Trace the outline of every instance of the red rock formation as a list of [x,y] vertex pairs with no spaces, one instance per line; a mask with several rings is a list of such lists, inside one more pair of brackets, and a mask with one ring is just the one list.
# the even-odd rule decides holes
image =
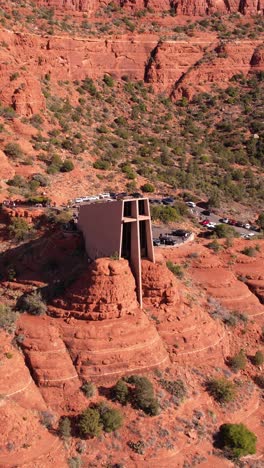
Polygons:
[[198,362],[203,358],[204,360],[212,358],[212,350],[214,350],[213,355],[225,356],[229,349],[227,337],[221,325],[209,317],[200,304],[195,302],[194,307],[184,296],[184,290],[179,284],[174,276],[164,264],[156,265],[146,261],[142,261],[142,282],[144,294],[144,302],[148,307],[151,306],[151,316],[155,317],[158,331],[169,347],[173,361],[186,362],[191,358],[193,362]]
[[155,11],[168,11],[172,7],[177,15],[198,16],[210,15],[217,12],[224,13],[240,12],[242,14],[246,15],[262,13],[264,9],[263,0],[115,0],[111,2],[110,0],[35,0],[38,4],[65,10],[80,11],[86,12],[91,15],[95,13],[99,9],[106,6],[110,3],[113,3],[120,7],[126,8],[132,10],[141,10],[145,8],[150,8]]
[[[82,319],[83,320],[100,320],[118,318],[130,314],[134,314],[138,307],[135,292],[135,281],[133,276],[129,269],[127,260],[114,261],[110,261],[106,259],[99,259],[93,263],[77,282],[70,287],[63,298],[54,300],[55,308],[50,307],[50,314],[57,316],[68,316]],[[64,309],[57,311],[56,308]]]

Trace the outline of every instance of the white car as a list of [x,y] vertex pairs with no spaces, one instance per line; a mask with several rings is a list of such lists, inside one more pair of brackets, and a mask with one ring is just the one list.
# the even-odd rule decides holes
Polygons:
[[110,193],[100,193],[99,196],[100,199],[110,198]]
[[187,205],[192,208],[195,208],[196,206],[196,204],[195,203],[191,201],[187,201],[186,204]]
[[215,229],[216,225],[217,224],[213,222],[209,222],[205,227],[209,229]]
[[244,228],[249,230],[250,228],[251,230],[251,225],[248,223],[247,223],[243,225]]

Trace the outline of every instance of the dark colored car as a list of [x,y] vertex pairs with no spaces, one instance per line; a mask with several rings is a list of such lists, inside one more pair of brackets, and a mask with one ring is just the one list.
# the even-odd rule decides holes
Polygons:
[[135,193],[131,193],[130,196],[134,198],[142,198],[142,194],[138,192],[133,192]]
[[172,234],[174,236],[184,237],[188,237],[190,234],[190,232],[185,230],[180,229],[172,231],[171,235]]
[[205,216],[210,216],[211,215],[211,211],[207,210],[204,210],[200,213]]
[[162,203],[165,205],[170,205],[175,202],[174,198],[170,197],[167,197],[162,199]]
[[176,245],[177,243],[177,241],[176,240],[169,237],[165,238],[165,245]]
[[161,244],[161,239],[157,238],[154,238],[153,241],[153,245],[156,246],[160,246]]
[[239,221],[237,221],[236,224],[237,227],[243,227],[244,225],[244,223]]

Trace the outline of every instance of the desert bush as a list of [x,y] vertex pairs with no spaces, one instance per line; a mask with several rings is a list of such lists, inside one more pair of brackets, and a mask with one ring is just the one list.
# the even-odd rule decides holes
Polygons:
[[7,183],[10,186],[18,187],[21,188],[25,188],[27,186],[27,182],[25,178],[24,177],[19,175],[15,175],[13,178],[8,180]]
[[82,437],[95,437],[99,436],[102,430],[102,425],[100,421],[100,414],[97,408],[88,408],[79,416],[78,428]]
[[23,297],[20,303],[20,309],[27,311],[29,314],[34,315],[43,315],[46,313],[47,309],[46,303],[43,301],[41,293],[38,291],[33,291],[32,293]]
[[240,252],[250,257],[255,257],[257,254],[257,249],[253,247],[246,247]]
[[222,248],[222,247],[216,239],[213,240],[213,241],[206,245],[206,247],[210,249],[211,250],[212,250],[216,253],[218,253]]
[[127,379],[128,382],[134,385],[134,390],[133,388],[131,399],[134,405],[138,408],[143,410],[147,414],[151,416],[157,415],[159,411],[159,407],[157,399],[155,398],[153,386],[151,382],[145,377],[135,375],[128,378]]
[[141,188],[142,192],[147,193],[153,193],[155,191],[155,187],[151,184],[150,183],[146,183],[142,185]]
[[31,227],[29,225],[24,218],[13,218],[8,228],[9,233],[10,237],[19,242],[27,239],[32,231]]
[[12,307],[2,304],[0,304],[0,328],[3,329],[9,333],[11,333],[15,330],[15,326],[18,315],[15,311],[10,308]]
[[184,273],[181,266],[172,262],[173,261],[167,261],[166,264],[168,269],[176,276],[180,279],[182,279],[184,277]]
[[228,452],[232,457],[237,458],[250,454],[254,454],[256,451],[256,445],[257,439],[256,435],[252,432],[243,424],[222,424],[219,429],[218,438],[222,448]]
[[228,238],[239,237],[239,235],[232,226],[231,226],[224,224],[220,224],[216,226],[214,232],[218,238]]
[[112,87],[110,88],[114,87],[115,82],[112,76],[110,75],[105,74],[103,78],[104,83],[109,87]]
[[100,421],[102,425],[105,432],[110,432],[114,431],[118,429],[122,426],[123,422],[123,417],[121,413],[118,409],[109,407],[103,403],[96,406],[99,411],[100,417]]
[[128,402],[129,398],[129,391],[128,387],[124,381],[124,380],[121,379],[117,381],[117,382],[112,388],[111,390],[112,398],[117,401],[123,405],[124,405]]
[[144,441],[140,440],[136,442],[130,441],[129,440],[128,445],[134,452],[138,454],[143,455],[145,451],[145,445]]
[[63,162],[63,163],[60,169],[61,172],[69,172],[73,170],[74,169],[74,165],[72,161],[73,160],[67,159]]
[[35,174],[32,176],[32,180],[38,181],[40,186],[44,187],[48,186],[48,180],[46,176],[42,174]]
[[92,398],[90,397],[94,396],[96,388],[94,384],[91,382],[86,381],[81,387],[81,389],[87,398]]
[[4,150],[5,154],[12,159],[15,159],[22,158],[24,155],[23,151],[21,147],[18,143],[9,143],[5,146]]
[[256,375],[254,379],[255,383],[262,389],[264,389],[264,375]]
[[160,382],[161,386],[169,393],[175,397],[176,397],[176,402],[179,406],[187,396],[187,389],[185,383],[181,380],[179,379],[175,381],[166,380],[161,378]]
[[229,358],[228,363],[228,364],[234,372],[238,372],[240,370],[244,370],[246,366],[246,358],[245,354],[243,350],[240,350],[239,352],[232,357]]
[[69,418],[67,417],[62,417],[59,422],[58,431],[59,435],[63,438],[67,438],[71,436],[71,422]]
[[235,386],[232,382],[224,378],[220,378],[218,379],[210,379],[206,384],[206,386],[207,390],[214,399],[220,403],[227,403],[234,400],[236,395]]
[[259,366],[263,364],[264,362],[264,356],[262,352],[261,351],[257,351],[254,356],[253,355],[252,361],[255,366]]
[[151,206],[151,216],[154,221],[158,220],[164,223],[164,224],[168,224],[170,222],[179,221],[181,218],[181,216],[175,207],[167,206],[163,206],[159,205],[161,206]]
[[50,210],[47,211],[45,215],[48,221],[48,222],[52,223],[61,224],[65,224],[71,221],[73,216],[73,212],[72,211],[67,209],[60,212],[59,213],[55,210],[50,209]]

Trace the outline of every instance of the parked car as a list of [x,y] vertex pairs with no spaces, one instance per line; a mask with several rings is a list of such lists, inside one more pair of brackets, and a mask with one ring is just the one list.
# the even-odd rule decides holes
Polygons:
[[243,223],[243,227],[248,230],[251,229],[251,225],[249,223],[245,223],[244,225]]
[[182,229],[177,229],[179,230],[173,230],[171,234],[171,235],[175,236],[184,237],[188,237],[190,234],[190,232]]
[[177,241],[175,239],[168,237],[166,238],[165,239],[165,245],[176,245],[177,243]]
[[195,208],[196,206],[196,204],[195,203],[191,201],[187,201],[186,204],[187,205],[192,208]]
[[251,225],[251,230],[252,230],[256,232],[260,232],[261,231],[260,227],[255,225]]
[[211,215],[211,211],[207,210],[204,210],[200,213],[205,216],[210,216]]
[[153,238],[153,245],[156,246],[160,246],[161,244],[161,239],[157,238]]
[[211,222],[207,219],[204,220],[199,223],[204,226],[208,225],[208,224]]
[[220,221],[220,223],[228,224],[229,223],[229,219],[227,218],[222,218],[218,221]]
[[233,226],[236,225],[236,221],[233,219],[229,219],[229,220],[228,224]]
[[162,203],[165,205],[170,205],[175,202],[174,198],[170,197],[167,197],[162,199]]
[[236,224],[237,227],[243,227],[244,223],[240,221],[237,221]]
[[215,229],[216,225],[217,224],[213,222],[210,222],[205,226],[209,229],[213,229],[211,230]]
[[131,193],[130,196],[134,198],[142,198],[143,197],[141,193],[137,192],[133,192],[135,193]]

